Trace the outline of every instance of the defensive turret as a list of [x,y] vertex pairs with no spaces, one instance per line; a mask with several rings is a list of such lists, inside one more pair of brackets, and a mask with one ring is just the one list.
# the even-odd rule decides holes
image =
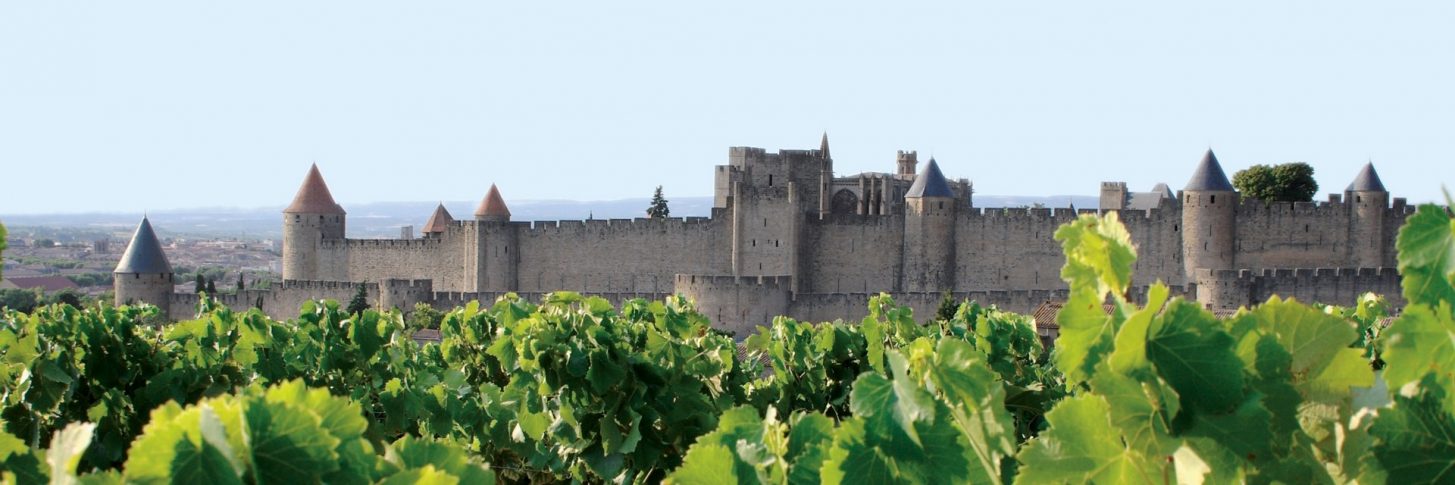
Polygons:
[[445,232],[454,221],[452,217],[441,202],[426,222],[422,229],[422,234],[426,237],[436,237]]
[[173,271],[148,219],[144,217],[138,226],[126,250],[113,272],[113,285],[115,293],[115,303],[117,306],[144,302],[163,308],[163,314],[166,314],[173,288]]
[[495,184],[492,184],[487,194],[478,206],[474,215],[477,221],[496,222],[509,222],[511,214]]
[[931,158],[905,194],[904,271],[902,285],[904,291],[917,292],[936,292],[954,288],[955,255],[954,224],[956,216],[956,197],[935,160]]
[[1208,149],[1182,193],[1182,242],[1185,281],[1192,282],[1197,269],[1222,270],[1234,269],[1234,240],[1236,235],[1235,220],[1239,197],[1211,149]]
[[325,240],[342,240],[345,236],[345,211],[334,200],[315,163],[310,169],[303,183],[291,204],[284,210],[282,268],[284,280],[308,280],[331,279],[340,275],[334,275],[332,265],[322,257],[320,246]]
[[477,291],[486,291],[499,292],[516,290],[518,252],[516,229],[509,223],[511,215],[497,187],[493,183],[487,194],[481,202],[475,213],[478,242],[477,251],[479,273],[476,283]]
[[1351,211],[1351,218],[1349,240],[1352,263],[1360,267],[1381,267],[1395,265],[1394,261],[1386,259],[1385,215],[1389,205],[1389,195],[1371,162],[1365,165],[1356,177],[1346,189],[1345,198]]

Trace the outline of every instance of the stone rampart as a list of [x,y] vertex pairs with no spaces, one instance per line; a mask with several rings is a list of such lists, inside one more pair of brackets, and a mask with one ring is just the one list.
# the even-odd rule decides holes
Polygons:
[[1320,303],[1347,306],[1354,305],[1362,294],[1371,292],[1381,295],[1395,308],[1403,307],[1405,303],[1401,291],[1401,279],[1397,268],[1310,268],[1288,269],[1198,271],[1198,301],[1211,309],[1226,311],[1263,302],[1276,295],[1282,298],[1291,298],[1307,303]]

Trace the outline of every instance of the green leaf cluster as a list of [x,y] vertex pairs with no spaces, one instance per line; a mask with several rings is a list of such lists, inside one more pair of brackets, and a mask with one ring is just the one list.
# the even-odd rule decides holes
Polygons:
[[1235,173],[1231,183],[1245,197],[1255,198],[1267,202],[1279,201],[1290,202],[1308,202],[1317,193],[1318,185],[1314,177],[1314,169],[1306,163],[1294,162],[1275,165],[1255,165]]

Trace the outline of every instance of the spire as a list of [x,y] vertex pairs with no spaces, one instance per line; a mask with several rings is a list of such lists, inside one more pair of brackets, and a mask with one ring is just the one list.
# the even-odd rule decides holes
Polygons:
[[938,166],[936,160],[932,157],[921,173],[917,175],[913,183],[904,196],[908,198],[937,197],[954,197],[953,192]]
[[508,220],[511,214],[506,205],[495,184],[492,184],[489,191],[476,210],[475,215],[478,218],[494,218]]
[[172,269],[153,230],[148,218],[144,216],[137,228],[125,252],[113,272],[118,273],[138,273],[159,274],[172,273]]
[[1235,190],[1219,163],[1210,147],[1194,172],[1192,177],[1184,189],[1188,191],[1218,191],[1231,192]]
[[826,159],[831,159],[828,139],[826,131],[822,134],[820,150],[823,158]]
[[1373,192],[1387,192],[1371,162],[1365,165],[1356,177],[1346,189],[1346,191]]
[[288,213],[329,214],[345,214],[344,210],[334,200],[315,162],[310,169],[303,183],[292,202],[283,212]]
[[442,233],[446,231],[449,225],[453,223],[453,219],[441,202],[422,228],[422,233],[426,234],[435,233]]

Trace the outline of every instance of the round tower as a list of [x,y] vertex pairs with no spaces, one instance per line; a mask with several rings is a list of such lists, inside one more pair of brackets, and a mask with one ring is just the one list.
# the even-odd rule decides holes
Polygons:
[[173,271],[151,226],[148,219],[144,217],[137,228],[126,250],[113,272],[113,283],[116,306],[145,302],[162,308],[165,315],[169,309],[170,299],[173,289]]
[[1235,220],[1239,196],[1225,174],[1213,152],[1209,149],[1182,193],[1182,245],[1185,271],[1184,275],[1185,281],[1193,282],[1198,268],[1213,270],[1230,270],[1235,268],[1234,252],[1236,231]]
[[492,184],[487,194],[478,207],[475,214],[477,230],[478,272],[477,291],[501,292],[516,290],[518,250],[515,228],[510,224],[511,214],[496,186]]
[[1349,230],[1349,238],[1351,262],[1358,267],[1378,267],[1389,266],[1394,262],[1385,260],[1386,242],[1384,231],[1385,214],[1389,206],[1389,194],[1383,185],[1371,162],[1366,164],[1350,185],[1346,188],[1345,199],[1351,211]]
[[323,254],[321,247],[325,241],[340,241],[344,239],[346,213],[334,200],[315,163],[310,169],[303,183],[291,204],[284,209],[282,263],[283,280],[308,280],[337,279],[334,262]]
[[935,161],[932,157],[905,194],[904,241],[902,290],[909,292],[938,292],[952,289],[954,285],[955,255],[954,225],[956,217],[956,197]]

